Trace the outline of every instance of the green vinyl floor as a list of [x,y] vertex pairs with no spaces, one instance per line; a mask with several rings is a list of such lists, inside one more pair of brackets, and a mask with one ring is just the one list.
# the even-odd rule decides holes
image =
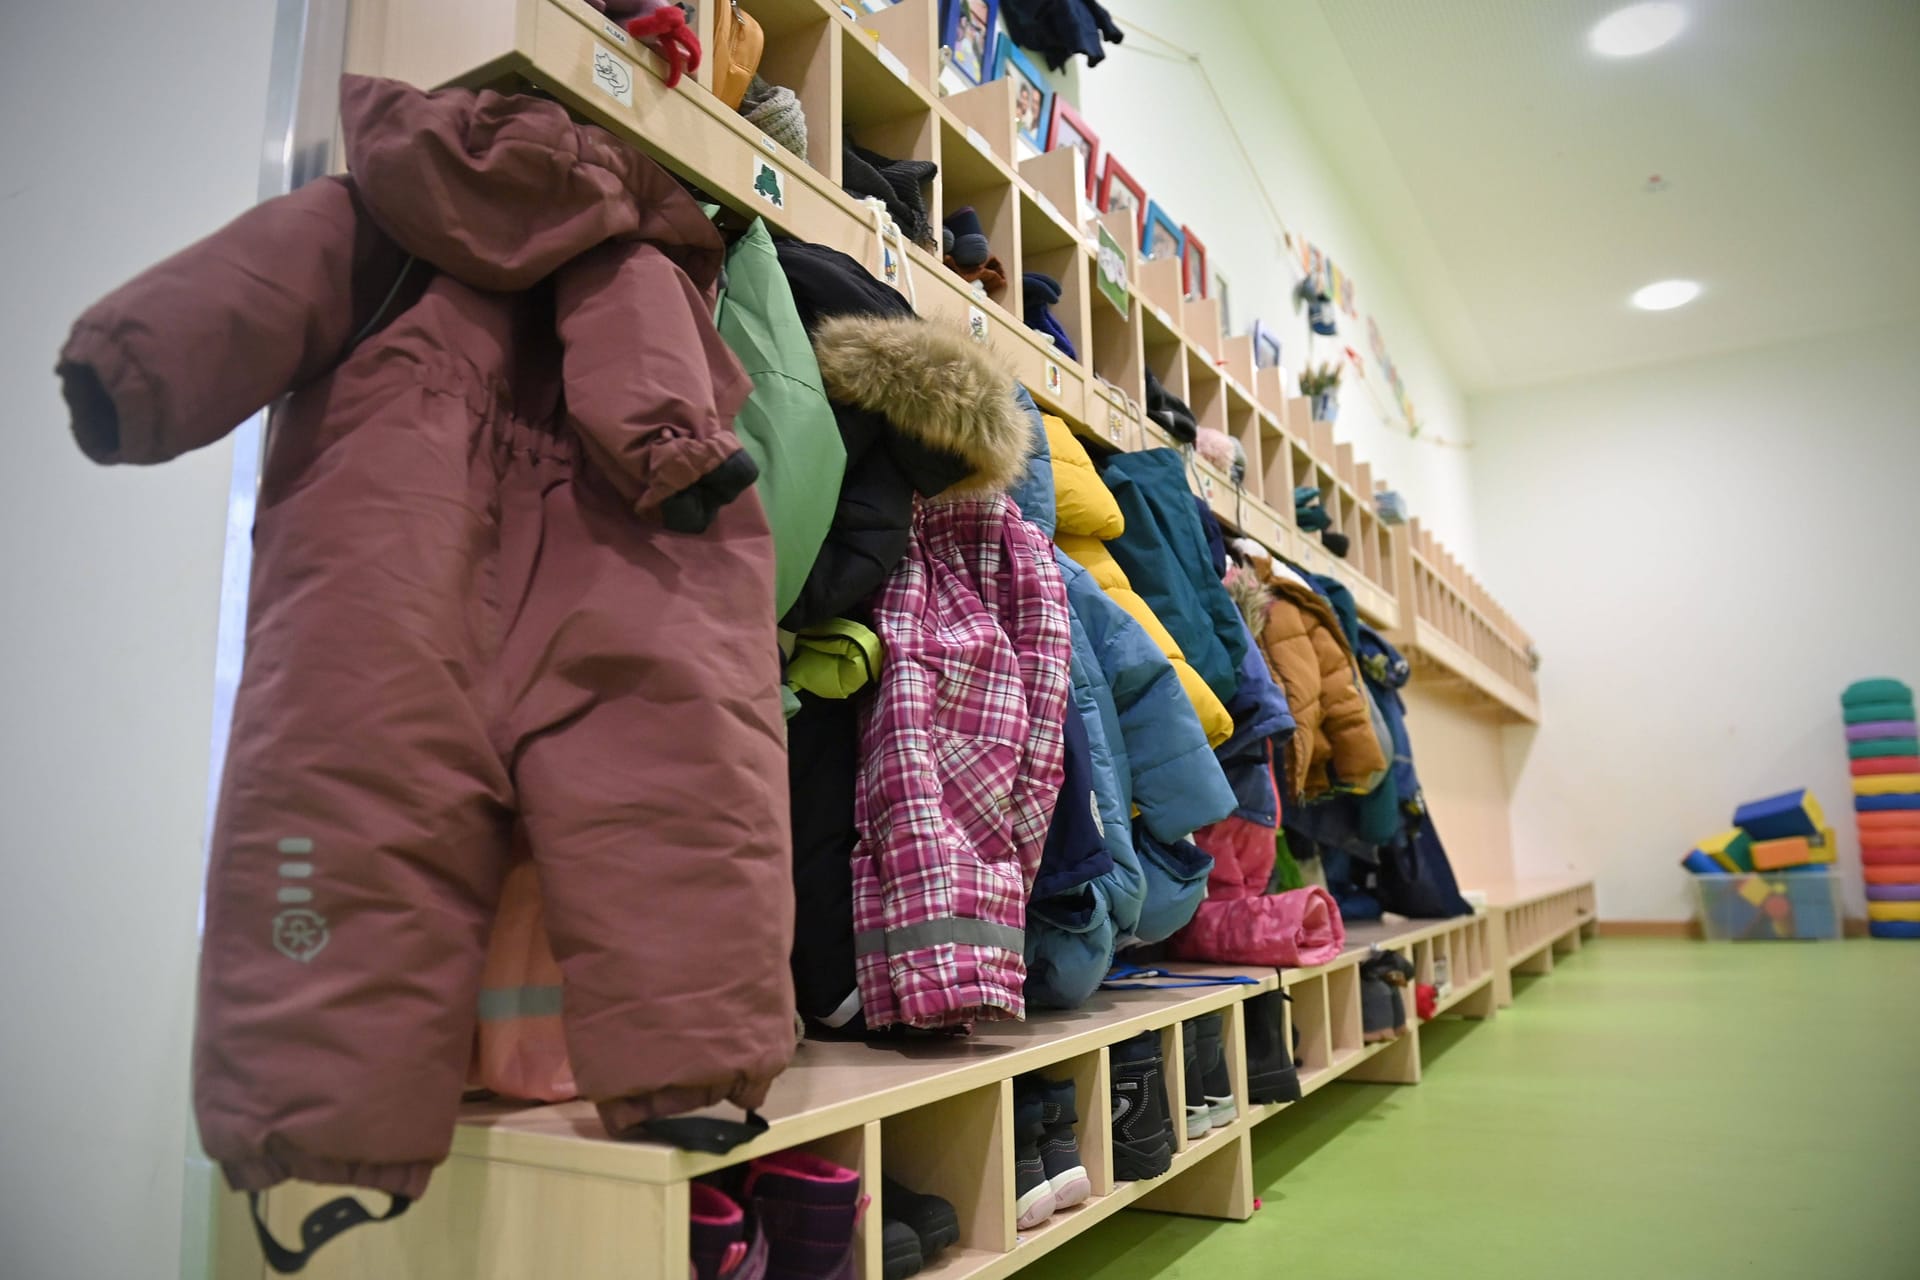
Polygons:
[[1446,1020],[1423,1029],[1424,1082],[1414,1087],[1333,1084],[1253,1131],[1255,1184],[1264,1206],[1244,1225],[1125,1211],[1021,1272],[1032,1280],[1145,1277],[1259,1277],[1263,1280],[1572,1280],[1589,1276],[1641,1280],[1913,1280],[1920,1277],[1920,943],[1886,942],[1716,944],[1605,938],[1559,963],[1551,976],[1519,979],[1516,1003],[1485,1024]]

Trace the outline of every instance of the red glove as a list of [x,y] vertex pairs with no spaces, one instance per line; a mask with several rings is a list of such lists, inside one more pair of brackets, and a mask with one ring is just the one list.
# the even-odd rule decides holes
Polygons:
[[630,20],[625,26],[629,34],[649,44],[669,63],[669,73],[665,82],[668,88],[676,87],[685,72],[698,70],[702,52],[697,36],[686,24],[684,13],[677,6],[665,5],[650,13]]
[[1422,1021],[1430,1020],[1434,1017],[1437,1004],[1437,988],[1431,984],[1421,983],[1416,985],[1416,1013]]

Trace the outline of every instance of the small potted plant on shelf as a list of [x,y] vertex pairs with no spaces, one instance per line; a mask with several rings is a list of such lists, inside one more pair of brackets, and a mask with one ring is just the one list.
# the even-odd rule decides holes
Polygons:
[[1341,367],[1330,362],[1315,366],[1310,365],[1300,374],[1300,393],[1311,398],[1311,415],[1313,420],[1330,423],[1336,420],[1338,409],[1337,393],[1343,371]]

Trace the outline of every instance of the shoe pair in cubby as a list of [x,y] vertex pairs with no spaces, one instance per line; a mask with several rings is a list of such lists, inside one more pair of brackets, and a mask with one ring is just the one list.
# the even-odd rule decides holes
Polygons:
[[[700,1179],[690,1185],[690,1261],[693,1280],[858,1280],[867,1270],[861,1259],[865,1237],[861,1229],[872,1205],[862,1172],[808,1149],[793,1149],[758,1158],[745,1165]],[[957,1212],[951,1202],[888,1179],[883,1182],[880,1243],[882,1280],[908,1280],[961,1238]],[[844,1139],[857,1147],[863,1135],[851,1134]]]

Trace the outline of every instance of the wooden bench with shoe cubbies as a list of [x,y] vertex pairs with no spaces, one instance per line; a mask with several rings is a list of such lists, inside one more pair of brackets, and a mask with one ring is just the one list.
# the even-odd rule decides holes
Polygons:
[[[1421,1070],[1419,1021],[1408,998],[1405,1034],[1368,1044],[1363,1033],[1360,966],[1376,947],[1405,954],[1418,982],[1446,973],[1435,1016],[1493,1017],[1499,978],[1513,966],[1502,948],[1508,916],[1518,937],[1542,920],[1537,947],[1581,933],[1591,917],[1577,914],[1591,883],[1571,882],[1501,890],[1500,902],[1482,915],[1445,921],[1355,926],[1336,960],[1291,971],[1177,964],[1175,973],[1243,980],[1204,987],[1102,990],[1082,1009],[981,1026],[971,1036],[908,1045],[807,1041],[761,1112],[771,1122],[767,1133],[722,1156],[613,1140],[588,1102],[538,1106],[471,1103],[464,1110],[449,1159],[427,1195],[400,1220],[347,1233],[320,1252],[304,1272],[315,1280],[680,1280],[687,1273],[689,1181],[796,1147],[858,1172],[869,1203],[855,1242],[858,1280],[882,1280],[883,1177],[952,1202],[959,1220],[960,1239],[919,1273],[937,1280],[1004,1277],[1124,1208],[1245,1221],[1256,1208],[1252,1166],[1253,1129],[1289,1107],[1306,1102],[1333,1081],[1417,1085]],[[1035,1072],[1076,1083],[1076,1142],[1091,1185],[1089,1198],[1024,1231],[1019,1229],[1015,1171],[1015,1078]],[[1138,1182],[1118,1178],[1113,1144],[1113,1050],[1144,1032],[1158,1038],[1172,1149],[1166,1174]],[[1302,1102],[1253,1103],[1249,1084],[1248,1002],[1266,993],[1285,991],[1282,1044],[1299,1028],[1296,1064]],[[1189,1138],[1186,1124],[1184,1035],[1195,1018],[1221,1014],[1232,1118]],[[219,1203],[217,1280],[267,1280],[243,1196],[224,1195]],[[267,1221],[285,1239],[307,1213],[339,1189],[289,1183],[265,1195]]]

